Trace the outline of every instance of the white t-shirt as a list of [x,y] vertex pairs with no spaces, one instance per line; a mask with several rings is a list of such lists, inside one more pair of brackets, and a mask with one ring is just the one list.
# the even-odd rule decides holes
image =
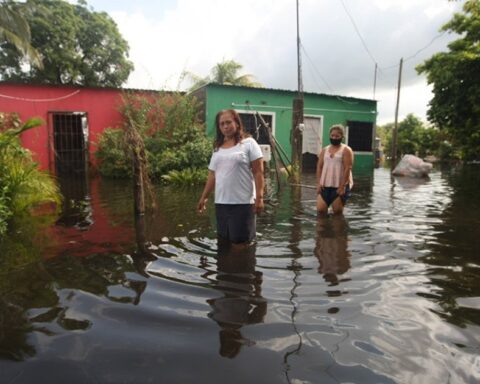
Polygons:
[[255,186],[253,174],[251,168],[251,162],[263,157],[261,149],[257,142],[252,138],[247,138],[242,141],[233,147],[225,149],[220,148],[216,151],[214,151],[208,168],[215,173],[215,204],[253,204],[255,199]]

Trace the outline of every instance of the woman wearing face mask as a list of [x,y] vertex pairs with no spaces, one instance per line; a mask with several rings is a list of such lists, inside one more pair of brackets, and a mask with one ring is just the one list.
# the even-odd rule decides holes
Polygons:
[[317,165],[317,210],[319,214],[326,214],[331,204],[334,215],[343,213],[344,206],[350,195],[350,190],[353,186],[352,171],[354,154],[350,147],[341,143],[344,136],[344,129],[342,125],[333,125],[330,129],[330,144],[322,149],[319,155]]

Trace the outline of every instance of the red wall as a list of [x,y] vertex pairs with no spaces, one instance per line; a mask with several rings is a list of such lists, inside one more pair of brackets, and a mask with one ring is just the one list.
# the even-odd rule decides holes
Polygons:
[[0,83],[0,112],[15,112],[19,114],[22,122],[32,117],[40,117],[45,121],[45,125],[26,132],[22,135],[22,145],[33,152],[34,158],[39,164],[41,168],[53,170],[53,165],[49,165],[48,124],[48,112],[83,112],[87,114],[89,133],[90,162],[94,167],[95,163],[94,152],[98,136],[106,127],[119,127],[121,120],[121,116],[118,110],[121,100],[122,89],[87,88],[70,86],[56,86]]

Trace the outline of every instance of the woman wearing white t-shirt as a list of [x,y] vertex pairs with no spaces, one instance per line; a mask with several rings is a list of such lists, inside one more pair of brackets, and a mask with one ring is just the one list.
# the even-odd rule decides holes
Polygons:
[[233,110],[225,110],[218,113],[215,120],[216,124],[216,136],[213,153],[210,161],[208,179],[196,209],[201,213],[205,210],[209,194],[215,189],[215,202],[218,237],[234,243],[246,243],[252,241],[255,237],[256,229],[255,214],[260,212],[264,209],[263,195],[264,185],[262,152],[256,141],[252,138],[244,138],[244,130],[239,114]]

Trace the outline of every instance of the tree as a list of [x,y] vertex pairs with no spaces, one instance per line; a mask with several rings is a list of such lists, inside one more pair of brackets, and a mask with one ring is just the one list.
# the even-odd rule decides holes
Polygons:
[[15,47],[23,56],[29,60],[32,65],[42,68],[43,66],[40,54],[30,43],[31,39],[31,35],[30,28],[27,21],[22,14],[20,8],[16,2],[4,0],[6,1],[0,1],[0,44],[9,43]]
[[225,60],[220,63],[217,63],[210,71],[210,76],[203,77],[190,73],[185,74],[192,80],[193,84],[190,89],[192,90],[197,89],[206,84],[211,83],[227,85],[232,85],[252,87],[263,87],[263,85],[254,81],[254,76],[249,74],[240,75],[239,72],[243,67],[242,65],[233,60]]
[[443,26],[441,30],[454,32],[463,36],[448,45],[449,51],[437,53],[416,68],[418,72],[426,74],[428,83],[433,85],[433,99],[429,102],[428,119],[442,130],[448,134],[453,145],[461,151],[463,158],[467,160],[480,159],[480,6],[480,2],[476,0],[467,0],[464,4],[463,9],[464,13],[456,13],[450,21]]
[[[415,154],[421,157],[429,155],[434,155],[442,159],[445,157],[441,150],[442,144],[445,139],[443,134],[437,128],[426,126],[419,118],[412,114],[408,114],[398,125],[397,148],[397,157],[401,157],[405,154]],[[387,156],[391,156],[392,142],[392,136],[394,125],[392,122],[376,128],[377,134],[384,146],[384,151]]]
[[9,42],[0,45],[0,73],[3,80],[24,81],[29,81],[52,84],[72,84],[90,86],[102,86],[119,87],[126,81],[134,65],[128,60],[128,44],[121,36],[115,23],[106,12],[95,12],[87,8],[87,3],[83,0],[74,5],[62,0],[29,0],[24,4],[32,11],[24,13],[31,29],[32,43],[42,55],[44,64],[44,69],[32,67],[25,68],[22,57]]

